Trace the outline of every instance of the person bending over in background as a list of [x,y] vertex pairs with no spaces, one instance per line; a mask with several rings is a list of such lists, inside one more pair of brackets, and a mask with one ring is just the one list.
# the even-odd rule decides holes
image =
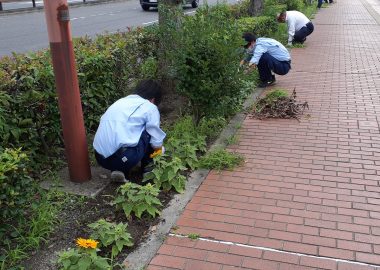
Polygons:
[[163,141],[166,135],[160,128],[160,115],[157,106],[161,100],[162,91],[160,85],[156,82],[152,80],[143,80],[135,88],[134,93],[118,100],[110,106],[102,116],[94,138],[93,145],[97,162],[102,167],[111,171],[111,179],[116,182],[127,182],[126,178],[130,170],[140,162],[143,172],[146,167],[152,160],[152,156],[164,151],[163,145]]
[[291,68],[291,58],[289,53],[287,49],[279,42],[273,39],[269,38],[257,38],[253,33],[245,32],[242,37],[247,43],[245,47],[250,56],[249,55],[250,60],[247,58],[241,61],[241,65],[248,64],[248,68],[258,68],[259,75],[260,79],[259,87],[265,87],[274,84],[276,80],[274,74],[273,76],[272,71],[276,74],[280,75],[284,75],[288,73]]
[[277,21],[281,23],[287,23],[288,29],[288,45],[291,46],[293,42],[297,42],[302,44],[306,39],[306,37],[314,31],[314,27],[311,21],[302,13],[298,11],[285,11],[280,13],[277,17]]

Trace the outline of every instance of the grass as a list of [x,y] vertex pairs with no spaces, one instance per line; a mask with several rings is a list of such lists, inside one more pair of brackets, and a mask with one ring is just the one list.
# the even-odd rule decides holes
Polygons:
[[235,135],[237,134],[233,135],[227,138],[226,140],[226,144],[229,145],[233,145],[238,143],[239,139],[237,135]]
[[225,169],[232,169],[240,165],[244,160],[244,158],[240,155],[235,153],[231,153],[227,151],[224,149],[218,149],[210,151],[206,154],[206,155],[201,158],[199,163],[200,167],[210,169],[222,170]]
[[15,223],[17,227],[11,226],[9,232],[10,234],[9,239],[2,239],[1,246],[2,244],[2,254],[0,258],[0,270],[10,270],[23,269],[17,264],[23,259],[28,258],[28,253],[29,251],[38,249],[43,242],[47,242],[48,237],[55,227],[55,225],[59,223],[58,216],[60,210],[68,196],[56,191],[47,191],[39,190],[39,199],[34,201],[29,209],[30,211],[27,217],[22,217]]
[[189,239],[195,240],[199,238],[201,236],[198,234],[194,233],[190,233],[189,235],[188,233],[188,238],[191,238]]

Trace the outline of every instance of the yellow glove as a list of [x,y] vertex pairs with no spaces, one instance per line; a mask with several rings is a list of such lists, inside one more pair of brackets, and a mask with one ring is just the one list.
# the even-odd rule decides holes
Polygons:
[[165,152],[165,148],[162,146],[161,148],[157,149],[151,154],[150,153],[150,158],[153,158],[164,153]]

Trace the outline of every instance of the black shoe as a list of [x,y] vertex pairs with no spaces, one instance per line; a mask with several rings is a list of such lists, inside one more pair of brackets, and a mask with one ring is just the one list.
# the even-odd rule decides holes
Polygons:
[[128,183],[129,181],[130,180],[126,179],[124,173],[120,171],[112,171],[111,174],[111,181],[117,183]]
[[272,79],[268,81],[265,82],[261,81],[258,85],[258,87],[263,88],[270,86],[274,84],[275,84],[276,80],[274,75],[272,75]]

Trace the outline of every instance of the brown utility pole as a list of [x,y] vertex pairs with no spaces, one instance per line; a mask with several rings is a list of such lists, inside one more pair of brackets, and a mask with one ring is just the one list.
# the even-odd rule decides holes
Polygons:
[[83,116],[75,61],[73,47],[68,6],[67,0],[44,0],[44,6],[48,32],[57,92],[66,156],[68,162],[70,181],[82,183],[91,179],[91,174]]

